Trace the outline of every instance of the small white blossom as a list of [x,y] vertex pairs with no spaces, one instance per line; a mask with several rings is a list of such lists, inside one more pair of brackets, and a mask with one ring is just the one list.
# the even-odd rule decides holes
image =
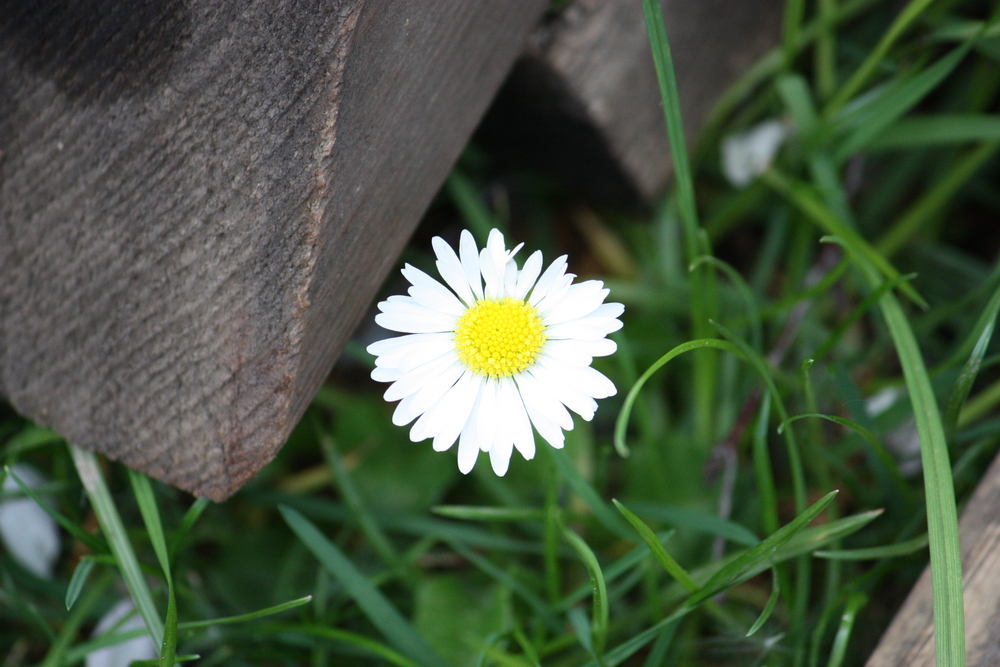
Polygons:
[[[151,638],[146,635],[93,651],[86,656],[86,667],[128,667],[133,661],[144,660],[152,660],[158,657],[156,649]],[[93,632],[95,638],[114,628],[115,633],[124,633],[145,627],[141,614],[134,613],[134,605],[130,599],[124,599],[115,604],[98,622]],[[126,619],[118,625],[122,618]]]
[[0,539],[12,557],[29,571],[42,578],[51,578],[54,566],[60,554],[61,544],[57,523],[34,500],[21,494],[22,490],[14,478],[14,474],[27,486],[33,489],[40,486],[46,481],[40,473],[25,464],[14,464],[3,483],[3,496],[0,500]]
[[725,176],[734,187],[743,188],[749,184],[770,166],[777,152],[787,135],[787,129],[784,124],[777,120],[770,120],[761,123],[741,133],[724,138],[722,142],[722,169]]
[[432,240],[439,272],[449,287],[409,264],[401,272],[410,281],[409,296],[393,296],[380,303],[376,323],[386,329],[407,334],[373,343],[367,350],[377,356],[373,379],[392,383],[384,394],[387,401],[399,401],[392,419],[400,427],[415,421],[408,434],[415,443],[432,437],[435,451],[447,451],[458,440],[458,467],[463,474],[472,470],[480,451],[489,453],[494,473],[505,475],[514,448],[528,461],[536,455],[533,428],[554,448],[563,448],[564,432],[574,426],[568,409],[590,421],[600,399],[616,394],[614,383],[590,366],[594,357],[611,355],[617,346],[605,336],[621,328],[622,304],[603,302],[609,292],[599,280],[573,283],[574,274],[566,273],[566,256],[558,257],[543,273],[541,252],[534,252],[519,269],[513,258],[521,245],[508,252],[501,232],[492,229],[486,247],[480,251],[469,231],[462,232],[458,254],[438,236]]

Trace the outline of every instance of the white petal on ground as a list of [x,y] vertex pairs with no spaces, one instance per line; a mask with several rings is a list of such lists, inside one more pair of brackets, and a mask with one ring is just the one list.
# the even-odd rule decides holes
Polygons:
[[[150,636],[146,635],[93,651],[86,656],[86,667],[128,667],[134,660],[152,660],[157,658],[157,651]],[[144,622],[140,614],[134,613],[134,605],[130,599],[120,601],[100,619],[93,632],[95,638],[114,628],[116,633],[123,633],[144,628]],[[131,614],[125,621],[118,625],[120,620]]]
[[441,237],[433,237],[432,246],[437,257],[436,266],[441,276],[461,300],[470,306],[476,298],[481,298],[481,294],[474,296],[474,290],[470,289],[470,283],[464,262],[460,260],[453,249]]
[[[23,496],[0,499],[0,538],[11,557],[29,571],[41,578],[50,579],[61,549],[61,544],[57,523],[32,498]],[[21,494],[21,488],[13,478],[14,474],[29,488],[37,488],[47,480],[34,469],[24,464],[14,464],[3,484],[3,496]]]
[[725,176],[734,187],[743,188],[749,184],[769,167],[788,132],[783,123],[773,119],[759,124],[742,133],[725,137],[721,143],[722,159],[722,169]]

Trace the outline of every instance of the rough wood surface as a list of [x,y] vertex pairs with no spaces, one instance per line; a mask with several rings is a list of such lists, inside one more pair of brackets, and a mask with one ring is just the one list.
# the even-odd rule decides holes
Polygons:
[[[517,164],[536,166],[562,174],[567,182],[582,191],[616,204],[647,203],[665,189],[671,169],[659,88],[647,38],[641,3],[637,0],[574,0],[549,18],[530,36],[528,49],[515,68],[478,134],[482,141]],[[687,135],[691,141],[718,97],[758,58],[778,44],[783,0],[663,0],[664,19],[672,52]],[[523,121],[511,124],[508,119],[520,115]]]
[[514,61],[546,1],[415,3],[398,0],[254,0],[247,2],[204,0],[2,0],[0,12],[0,391],[16,409],[70,439],[182,488],[220,501],[271,460],[311,398]]
[[[962,560],[967,662],[968,667],[994,667],[1000,664],[1000,584],[1000,502],[1000,457],[996,457],[963,511],[959,524]],[[922,574],[867,663],[867,667],[931,667],[935,664],[933,630],[933,607],[930,570],[929,566]]]

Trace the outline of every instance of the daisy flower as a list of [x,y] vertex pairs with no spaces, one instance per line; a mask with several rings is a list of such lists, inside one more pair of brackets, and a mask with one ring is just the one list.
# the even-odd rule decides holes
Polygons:
[[494,228],[481,252],[469,231],[462,231],[458,255],[440,236],[432,240],[438,270],[448,287],[408,263],[401,272],[412,285],[407,296],[395,295],[380,303],[376,323],[386,329],[407,334],[378,341],[367,348],[376,358],[372,379],[391,383],[384,396],[387,401],[399,401],[392,418],[399,427],[414,422],[408,435],[414,443],[432,438],[435,451],[447,451],[458,441],[458,467],[463,474],[471,471],[480,451],[489,453],[493,469],[500,477],[506,473],[514,448],[528,461],[536,454],[533,429],[554,448],[563,448],[565,431],[574,427],[569,409],[589,421],[597,408],[596,400],[616,394],[613,382],[590,366],[594,357],[613,354],[617,344],[605,336],[621,328],[622,304],[603,302],[609,292],[597,279],[573,284],[574,274],[566,273],[566,256],[559,257],[542,273],[542,252],[535,251],[519,269],[513,258],[523,244],[507,251],[502,234]]

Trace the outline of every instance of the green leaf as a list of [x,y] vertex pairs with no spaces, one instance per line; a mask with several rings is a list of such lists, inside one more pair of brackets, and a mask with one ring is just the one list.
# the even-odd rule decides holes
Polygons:
[[528,507],[511,507],[472,506],[450,505],[442,505],[431,508],[433,513],[447,518],[475,521],[498,521],[502,522],[539,521],[544,520],[545,516],[544,510]]
[[431,649],[409,623],[369,580],[366,576],[357,569],[350,560],[307,519],[294,509],[283,505],[278,508],[287,524],[327,571],[339,581],[349,595],[373,624],[399,651],[425,666],[444,666],[444,662]]

